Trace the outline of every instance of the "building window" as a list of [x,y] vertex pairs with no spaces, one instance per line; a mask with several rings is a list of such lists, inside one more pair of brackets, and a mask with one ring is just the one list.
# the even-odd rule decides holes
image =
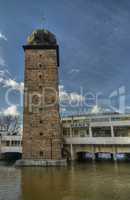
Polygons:
[[94,137],[111,137],[111,128],[109,127],[92,127],[93,138]]
[[43,136],[43,134],[44,133],[40,132],[40,136]]
[[10,146],[10,141],[6,141],[6,146]]
[[68,128],[63,128],[63,135],[66,136],[70,136],[70,129]]

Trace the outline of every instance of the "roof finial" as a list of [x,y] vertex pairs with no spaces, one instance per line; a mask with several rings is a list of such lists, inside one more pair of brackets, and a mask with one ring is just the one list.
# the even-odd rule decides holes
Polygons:
[[44,29],[45,25],[45,21],[46,19],[43,14],[43,17],[41,19],[41,29]]

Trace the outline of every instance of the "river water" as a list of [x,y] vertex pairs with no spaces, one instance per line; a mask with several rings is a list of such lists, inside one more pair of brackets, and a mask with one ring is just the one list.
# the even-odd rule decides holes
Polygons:
[[0,162],[0,200],[130,200],[130,163],[118,163],[105,162],[93,163],[77,164],[66,167],[58,168],[16,168],[12,165],[10,165]]

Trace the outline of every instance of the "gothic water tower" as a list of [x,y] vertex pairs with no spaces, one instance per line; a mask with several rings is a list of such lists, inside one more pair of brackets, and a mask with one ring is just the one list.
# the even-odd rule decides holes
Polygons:
[[58,47],[55,35],[47,30],[43,29],[35,30],[28,38],[27,45],[23,46],[25,53],[25,81],[24,104],[24,113],[23,136],[23,155],[22,160],[18,161],[16,165],[22,165],[26,166],[31,165],[35,166],[40,165],[44,166],[53,165],[65,165],[66,161],[62,159],[62,138],[60,124],[59,104],[58,97],[58,86],[59,82],[58,77],[59,55],[59,47]]

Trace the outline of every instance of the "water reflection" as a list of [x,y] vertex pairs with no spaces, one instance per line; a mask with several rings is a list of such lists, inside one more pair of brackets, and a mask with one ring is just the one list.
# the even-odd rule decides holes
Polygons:
[[29,199],[27,200],[32,200],[39,199],[37,200],[50,199],[63,199],[64,196],[68,188],[69,184],[69,176],[71,175],[66,172],[68,171],[67,169],[55,168],[47,168],[49,169],[43,168],[38,168],[40,169],[32,168],[26,168],[22,169],[22,190],[23,198],[24,200]]
[[117,164],[106,162],[100,163],[93,163],[79,164],[71,166],[64,168],[28,168],[16,169],[13,167],[0,167],[0,200],[4,197],[3,199],[10,200],[44,200],[42,199],[49,200],[53,199],[58,200],[118,200],[126,200],[130,199],[130,163],[123,163]]
[[0,162],[0,200],[21,200],[21,171],[20,169],[16,169],[13,167],[13,163],[10,163]]

